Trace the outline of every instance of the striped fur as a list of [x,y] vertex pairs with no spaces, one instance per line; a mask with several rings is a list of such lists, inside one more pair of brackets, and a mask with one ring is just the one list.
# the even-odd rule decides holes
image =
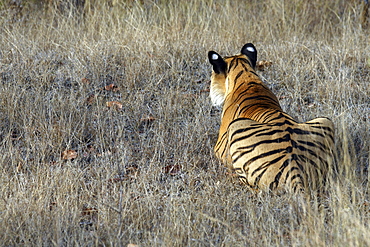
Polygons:
[[283,111],[275,95],[264,84],[255,71],[257,56],[257,51],[253,44],[248,43],[242,49],[240,55],[232,56],[223,58],[214,51],[210,51],[208,55],[210,62],[213,66],[210,95],[212,102],[216,105],[223,105],[219,136],[214,149],[217,157],[235,171],[242,182],[255,189],[269,189],[273,190],[282,188],[295,191],[301,191],[308,188],[317,189],[324,185],[328,172],[333,164],[334,130],[333,123],[327,118],[317,118],[305,123],[298,123],[291,117]]

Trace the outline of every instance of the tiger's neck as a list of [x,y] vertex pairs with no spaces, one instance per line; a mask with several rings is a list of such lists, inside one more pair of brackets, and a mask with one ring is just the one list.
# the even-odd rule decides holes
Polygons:
[[[215,147],[215,151],[217,156],[228,163],[225,150],[228,144],[227,135],[228,127],[233,120],[240,118],[248,118],[261,123],[273,123],[276,121],[280,121],[283,119],[278,117],[282,114],[287,118],[291,119],[288,115],[284,113],[275,95],[263,84],[258,76],[252,73],[252,76],[248,76],[244,81],[241,77],[238,81],[236,78],[227,78],[237,83],[232,85],[232,88],[228,88],[229,92],[225,98],[224,102],[218,139],[217,144]],[[245,82],[249,80],[249,84]]]
[[259,82],[253,82],[248,84],[244,83],[239,85],[235,85],[232,91],[226,96],[223,108],[222,121],[227,120],[231,121],[238,118],[248,118],[262,123],[266,123],[273,119],[273,114],[279,112],[283,112],[282,108],[281,108],[277,98],[266,86]]

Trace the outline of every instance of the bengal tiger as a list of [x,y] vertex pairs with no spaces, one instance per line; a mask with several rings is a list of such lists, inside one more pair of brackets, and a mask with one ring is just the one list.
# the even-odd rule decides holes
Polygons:
[[316,118],[304,123],[299,123],[286,113],[282,109],[277,98],[273,93],[262,81],[255,71],[257,59],[257,50],[253,44],[248,43],[243,46],[239,55],[222,57],[214,51],[209,51],[208,55],[209,61],[213,67],[211,78],[210,95],[211,100],[214,105],[223,106],[219,131],[218,139],[214,149],[217,157],[237,174],[241,182],[256,190],[273,190],[282,189],[290,191],[304,191],[310,188],[315,190],[323,187],[329,170],[333,164],[334,134],[334,126],[332,121],[327,118]]

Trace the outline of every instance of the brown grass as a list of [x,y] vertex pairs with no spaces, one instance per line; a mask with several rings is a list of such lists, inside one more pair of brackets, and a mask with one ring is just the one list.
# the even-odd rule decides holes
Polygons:
[[[271,1],[124,1],[77,1],[77,6],[65,1],[36,1],[0,1],[0,147],[2,167],[0,177],[0,239],[3,246],[76,246],[125,246],[130,243],[147,246],[370,246],[369,228],[370,206],[368,177],[370,132],[370,68],[369,31],[363,28],[360,19],[362,7],[357,1]],[[335,123],[337,132],[338,174],[325,195],[319,198],[313,195],[311,202],[294,195],[253,194],[240,185],[214,157],[212,149],[218,132],[220,111],[211,107],[207,91],[211,69],[206,56],[209,49],[224,55],[236,54],[246,42],[253,42],[259,51],[259,59],[273,61],[273,66],[259,73],[278,96],[284,109],[301,122],[320,116],[329,116]],[[78,156],[61,156],[67,150]],[[116,105],[107,108],[107,102],[118,101]]]

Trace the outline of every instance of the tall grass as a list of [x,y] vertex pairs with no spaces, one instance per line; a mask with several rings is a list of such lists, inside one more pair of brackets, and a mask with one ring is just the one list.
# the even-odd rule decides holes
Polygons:
[[[0,153],[0,189],[0,240],[5,246],[76,245],[126,245],[130,243],[145,246],[370,246],[369,233],[370,202],[368,179],[370,130],[370,52],[369,33],[360,22],[362,8],[358,1],[271,1],[97,1],[3,1],[0,5]],[[206,59],[207,50],[214,50],[223,55],[236,54],[246,42],[254,42],[259,52],[259,59],[272,61],[274,65],[259,74],[280,98],[283,109],[302,122],[318,116],[328,116],[335,122],[338,174],[325,195],[318,198],[314,195],[310,201],[293,195],[254,194],[239,184],[214,157],[212,148],[216,140],[220,118],[219,109],[212,108],[207,92],[211,68]],[[77,153],[77,157],[65,157],[61,154],[69,149]],[[119,101],[118,107],[107,107],[106,102]],[[118,89],[108,90],[112,82]]]

